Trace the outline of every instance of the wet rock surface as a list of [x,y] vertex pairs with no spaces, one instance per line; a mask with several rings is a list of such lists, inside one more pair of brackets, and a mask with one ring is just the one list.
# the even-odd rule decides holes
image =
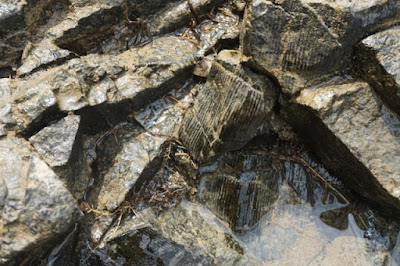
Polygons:
[[0,3],[0,242],[0,264],[61,265],[173,265],[177,264],[216,265],[308,265],[335,264],[366,265],[397,265],[399,258],[399,167],[398,46],[399,1],[321,1],[317,0],[273,1],[264,0],[244,1],[205,0],[155,1],[118,0],[16,1]]
[[362,195],[383,205],[388,205],[393,208],[398,208],[399,189],[397,185],[399,181],[399,167],[398,163],[399,149],[395,146],[399,144],[398,117],[383,105],[373,92],[369,85],[363,82],[355,82],[351,80],[339,80],[331,84],[326,85],[313,89],[306,89],[302,91],[295,104],[291,107],[291,114],[297,114],[297,117],[291,117],[296,128],[310,143],[318,153],[323,162],[331,171],[340,176]]

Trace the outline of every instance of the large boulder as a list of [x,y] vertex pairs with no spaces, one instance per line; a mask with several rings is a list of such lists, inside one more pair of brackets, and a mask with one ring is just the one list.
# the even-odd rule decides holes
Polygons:
[[376,204],[398,212],[400,208],[400,163],[400,147],[399,130],[400,122],[397,116],[384,106],[367,83],[350,80],[338,80],[330,84],[324,85],[320,87],[303,90],[299,96],[291,102],[284,104],[286,116],[300,135],[314,150],[328,169],[334,174],[341,177],[346,183],[360,194]]
[[10,137],[0,140],[0,168],[2,174],[0,178],[1,187],[0,192],[0,212],[1,216],[0,223],[0,262],[1,264],[21,259],[21,255],[25,252],[29,253],[39,243],[45,243],[66,232],[77,220],[81,213],[73,197],[45,162],[43,162],[37,154],[32,151],[28,141]]
[[378,30],[400,22],[400,2],[396,0],[379,0],[365,1],[361,0],[349,1],[336,0],[332,1],[308,0],[285,0],[279,1],[255,0],[250,3],[244,20],[245,28],[242,40],[244,54],[253,57],[255,67],[274,76],[279,81],[285,93],[294,94],[306,86],[315,84],[329,77],[339,74],[349,63],[352,56],[355,44],[361,39]]
[[358,73],[364,80],[368,81],[378,94],[388,106],[392,108],[396,113],[400,115],[400,52],[400,27],[398,26],[372,35],[362,40],[357,47],[356,62],[355,67]]

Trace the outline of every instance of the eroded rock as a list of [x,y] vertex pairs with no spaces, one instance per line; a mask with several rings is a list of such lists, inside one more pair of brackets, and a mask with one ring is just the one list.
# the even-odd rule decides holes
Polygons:
[[400,52],[400,27],[395,27],[390,29],[377,33],[366,38],[358,45],[357,62],[356,68],[363,79],[369,82],[384,102],[396,112],[400,115]]
[[20,259],[23,252],[28,252],[40,242],[47,242],[65,232],[76,222],[80,214],[76,201],[50,168],[39,157],[39,156],[31,151],[29,143],[24,140],[10,137],[0,140],[0,164],[2,175],[2,183],[0,195],[1,216],[0,223],[1,242],[0,249],[0,262],[5,263]]
[[267,77],[255,74],[250,70],[240,65],[240,60],[241,56],[237,53],[230,51],[223,51],[213,64],[212,68],[206,83],[197,96],[193,106],[186,114],[179,133],[181,139],[188,149],[193,158],[200,161],[206,160],[213,156],[222,152],[241,148],[248,141],[257,134],[257,129],[268,116],[274,106],[276,98],[276,91],[273,85]]
[[326,167],[336,175],[341,177],[348,185],[372,201],[391,210],[398,211],[400,207],[399,200],[400,195],[399,180],[400,167],[398,163],[400,154],[399,140],[400,124],[398,117],[385,107],[366,83],[349,80],[338,80],[330,84],[315,88],[303,90],[294,103],[286,105],[287,111],[286,116],[297,131],[319,156]]
[[253,57],[256,67],[276,77],[286,93],[293,94],[307,86],[313,85],[330,76],[340,73],[350,62],[353,51],[353,46],[361,39],[378,30],[400,22],[400,4],[397,0],[351,1],[342,1],[298,0],[294,1],[290,0],[279,1],[255,0],[250,3],[245,20],[245,30],[242,40],[244,54]]

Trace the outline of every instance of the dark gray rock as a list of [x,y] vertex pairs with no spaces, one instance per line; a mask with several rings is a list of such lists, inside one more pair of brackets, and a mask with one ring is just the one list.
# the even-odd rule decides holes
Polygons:
[[279,1],[255,0],[250,3],[244,19],[245,29],[242,39],[243,50],[244,54],[253,57],[255,67],[276,77],[285,93],[294,94],[306,86],[313,85],[329,77],[339,73],[349,64],[353,53],[353,47],[358,41],[379,29],[394,25],[400,21],[400,2],[396,0],[352,1],[345,1],[337,0],[333,1],[305,0],[287,0]]
[[244,146],[244,144],[257,134],[257,129],[268,116],[274,105],[277,97],[276,90],[271,82],[264,76],[258,75],[246,68],[240,65],[240,54],[230,51],[222,51],[214,63],[206,83],[199,93],[195,100],[194,105],[186,114],[181,126],[179,134],[180,138],[187,148],[191,155],[195,160],[204,161],[217,154],[230,150],[238,149]]
[[3,183],[0,194],[0,211],[1,215],[0,232],[1,236],[0,255],[0,262],[3,263],[11,262],[15,259],[20,260],[22,252],[28,252],[38,244],[49,241],[65,232],[74,224],[81,213],[73,197],[54,173],[39,157],[39,156],[31,151],[29,143],[25,140],[14,138],[4,138],[0,140],[0,166],[2,174],[1,182]]
[[349,80],[337,80],[329,84],[318,87],[303,90],[293,103],[285,104],[284,108],[287,118],[300,135],[313,149],[327,168],[334,174],[341,177],[345,183],[376,204],[398,212],[400,208],[400,181],[399,177],[400,169],[400,146],[400,122],[397,116],[384,106],[366,83]]
[[356,69],[358,70],[358,74],[371,85],[386,104],[400,115],[400,52],[400,27],[395,27],[390,29],[377,33],[366,38],[358,45],[358,49],[356,57],[357,62]]

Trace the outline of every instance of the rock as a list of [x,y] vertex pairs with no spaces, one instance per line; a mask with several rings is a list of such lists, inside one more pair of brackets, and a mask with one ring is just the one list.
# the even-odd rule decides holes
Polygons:
[[79,126],[80,117],[76,115],[69,115],[61,120],[44,128],[35,135],[30,138],[29,140],[34,147],[48,165],[53,168],[54,167],[66,166],[66,165],[71,158],[72,149],[75,141],[75,139]]
[[22,1],[8,1],[1,4],[0,9],[0,64],[0,68],[7,67],[11,65],[15,65],[22,52],[26,39],[30,35],[24,28],[26,25],[24,17],[23,9],[27,2],[20,0]]
[[12,83],[11,90],[14,92],[12,96],[0,103],[0,121],[8,130],[12,130],[18,133],[36,130],[35,126],[39,127],[47,123],[49,116],[56,116],[58,108],[57,100],[51,89],[51,79],[55,72],[49,71],[50,72],[41,73],[36,79],[27,81],[15,82]]
[[78,181],[82,180],[81,175],[85,172],[83,168],[83,147],[81,147],[82,139],[81,133],[78,133],[80,122],[80,116],[71,114],[66,117],[44,128],[36,134],[29,138],[30,143],[34,146],[36,150],[43,159],[53,170],[57,175],[65,184],[73,195],[78,199],[82,197],[88,184],[87,178],[83,178],[86,182],[82,183]]
[[2,78],[4,79],[0,79],[0,102],[3,101],[7,101],[7,97],[10,97],[11,95],[11,89],[12,79],[10,78]]
[[217,154],[227,151],[241,148],[248,141],[257,134],[257,129],[268,116],[274,106],[276,98],[276,91],[272,83],[265,76],[257,75],[250,70],[240,65],[240,55],[230,51],[225,51],[220,53],[216,61],[214,61],[212,68],[206,83],[199,93],[195,100],[194,105],[186,114],[179,132],[180,138],[187,148],[192,157],[196,160],[200,161],[204,161]]
[[[144,47],[134,48],[117,56],[101,55],[91,55],[71,60],[65,65],[46,71],[37,73],[27,78],[14,82],[11,89],[16,91],[11,99],[4,102],[0,114],[0,121],[10,129],[14,130],[18,133],[40,129],[56,116],[63,116],[60,111],[65,112],[79,110],[89,105],[112,104],[119,103],[121,108],[129,109],[127,113],[140,109],[146,103],[157,99],[172,89],[181,87],[190,73],[188,69],[194,65],[194,55],[197,50],[195,46],[189,42],[183,41],[173,37],[166,37],[155,40]],[[123,120],[124,115],[118,114],[116,118]],[[104,105],[98,109],[105,109]]]
[[[168,8],[164,10],[158,14],[148,23],[148,27],[147,31],[150,36],[155,36],[164,34],[175,31],[175,30],[189,25],[192,17],[193,19],[193,15],[186,1],[181,1],[181,2]],[[222,2],[221,0],[192,0],[191,4],[194,9],[199,15],[211,10],[215,6]]]
[[27,54],[25,59],[23,54],[22,64],[17,70],[17,76],[22,77],[35,71],[42,67],[48,66],[48,65],[57,63],[58,61],[67,59],[71,57],[71,52],[67,50],[58,47],[49,39],[45,39],[33,47],[26,46],[23,52]]
[[400,27],[399,26],[371,35],[360,42],[356,57],[357,63],[356,68],[360,76],[369,83],[388,106],[398,114],[400,114],[400,65],[399,67],[400,56],[399,52],[400,48]]
[[251,229],[261,219],[265,216],[272,207],[278,197],[279,178],[279,172],[275,171],[272,166],[273,161],[265,156],[250,153],[234,152],[222,157],[218,162],[214,162],[211,166],[207,166],[200,168],[200,183],[197,197],[200,202],[219,215],[219,217],[228,223],[234,232],[243,233]]
[[97,175],[95,178],[96,182],[91,191],[88,197],[89,201],[96,209],[113,211],[123,202],[130,191],[135,185],[141,187],[137,183],[140,177],[140,183],[152,177],[161,165],[150,165],[160,151],[160,147],[166,139],[166,137],[158,136],[154,136],[146,132],[136,125],[128,123],[121,123],[97,140],[97,158],[92,168]]
[[172,210],[164,213],[157,217],[154,213],[151,217],[150,213],[146,217],[152,226],[164,237],[176,243],[188,248],[189,251],[202,257],[206,257],[209,264],[216,264],[225,263],[230,265],[248,262],[249,258],[244,253],[244,249],[234,234],[230,232],[229,228],[226,228],[220,220],[207,209],[199,205],[184,200]]
[[400,166],[398,162],[400,158],[399,135],[400,123],[397,116],[385,107],[366,83],[349,80],[337,80],[329,84],[318,87],[303,90],[293,103],[285,104],[284,108],[287,118],[299,134],[314,150],[331,173],[342,178],[346,184],[354,189],[361,195],[375,203],[386,208],[386,210],[394,210],[398,212],[400,207],[399,200],[400,194],[399,181]]
[[116,264],[120,264],[123,262],[132,265],[142,264],[145,265],[155,265],[159,264],[168,265],[181,265],[183,264],[190,265],[194,264],[199,265],[211,265],[207,258],[201,255],[199,255],[189,250],[184,246],[164,237],[158,232],[151,228],[144,228],[133,232],[129,235],[122,236],[111,242],[109,246],[113,247],[113,250],[104,248],[92,254],[88,259],[89,265],[109,263],[112,262]]
[[16,138],[4,138],[0,140],[0,166],[3,178],[0,180],[3,184],[0,193],[1,212],[0,233],[2,235],[0,249],[0,263],[12,263],[14,260],[19,261],[26,256],[21,256],[24,251],[28,253],[40,243],[47,242],[67,231],[77,220],[81,214],[73,197],[68,191],[50,168],[41,160],[37,154],[31,152],[29,143],[24,140]]
[[256,0],[251,2],[245,16],[245,29],[242,39],[243,51],[245,55],[253,57],[255,67],[276,77],[286,94],[294,94],[305,87],[314,85],[321,81],[341,73],[348,66],[353,55],[353,46],[361,39],[378,30],[400,22],[400,2],[396,0],[350,1],[337,0],[328,2],[316,0],[286,0],[278,1]]
[[215,57],[214,55],[207,55],[209,56],[205,56],[198,64],[197,63],[194,69],[193,74],[196,76],[207,78],[211,69],[213,61],[214,61]]
[[55,10],[49,11],[53,8],[56,9],[63,5],[63,2],[50,0],[28,1],[14,0],[12,1],[7,1],[0,6],[0,34],[1,38],[0,43],[0,69],[4,67],[14,67],[18,65],[25,45],[32,39],[35,33],[37,33],[39,26],[43,25],[51,16]]

